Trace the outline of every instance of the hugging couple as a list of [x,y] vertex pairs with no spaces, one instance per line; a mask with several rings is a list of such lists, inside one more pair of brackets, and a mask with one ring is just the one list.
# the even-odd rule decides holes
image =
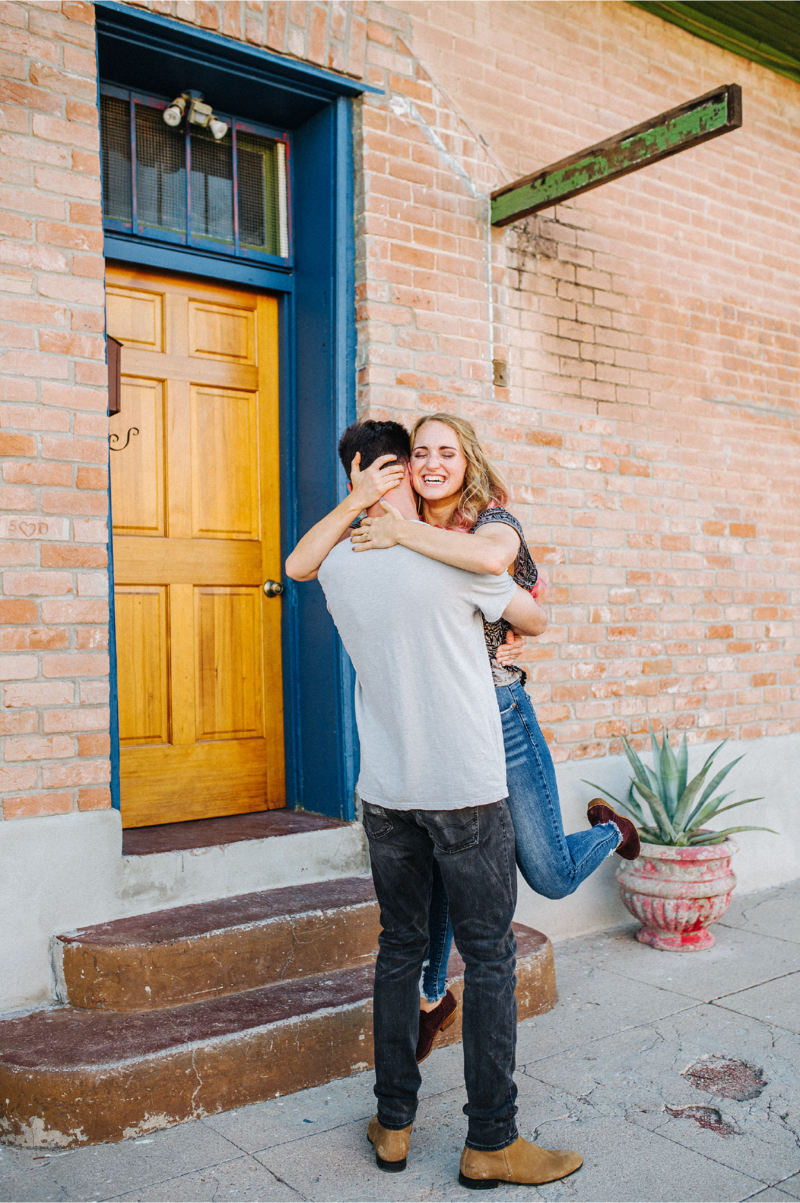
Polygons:
[[430,1052],[437,1034],[453,1022],[458,1004],[445,983],[453,935],[465,965],[462,1028],[468,1126],[458,1179],[465,1188],[490,1189],[501,1183],[538,1184],[564,1178],[583,1163],[577,1152],[545,1150],[518,1136],[514,1077],[516,1040],[515,941],[511,926],[517,899],[517,865],[531,889],[551,899],[568,896],[612,851],[631,859],[639,853],[636,828],[598,798],[588,806],[589,829],[565,837],[553,764],[515,661],[527,636],[541,635],[548,621],[537,599],[537,572],[519,523],[504,507],[509,493],[466,420],[443,414],[420,418],[410,434],[395,421],[354,423],[342,435],[338,452],[350,481],[348,497],[302,538],[286,562],[287,575],[300,582],[319,578],[330,612],[356,671],[356,713],[362,759],[358,784],[382,924],[374,984],[374,1032],[377,1111],[366,1132],[381,1170],[405,1170],[421,1078],[418,1065]]

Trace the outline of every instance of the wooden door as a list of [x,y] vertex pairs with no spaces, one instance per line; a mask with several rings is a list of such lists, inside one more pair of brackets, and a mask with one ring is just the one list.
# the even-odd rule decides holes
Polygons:
[[123,826],[130,827],[264,810],[285,805],[280,634],[281,599],[265,597],[264,581],[280,579],[277,301],[257,293],[109,264],[107,276],[108,332],[122,343],[121,413],[111,418],[111,467]]

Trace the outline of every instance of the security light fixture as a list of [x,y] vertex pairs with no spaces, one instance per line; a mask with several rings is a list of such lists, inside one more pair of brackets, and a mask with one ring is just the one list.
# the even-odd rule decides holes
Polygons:
[[172,102],[163,112],[163,118],[166,124],[174,128],[178,127],[185,116],[188,125],[196,125],[202,128],[207,128],[215,140],[219,141],[224,138],[228,131],[229,127],[228,123],[214,117],[212,106],[204,102],[202,93],[195,91],[188,91],[183,93]]
[[184,114],[186,104],[186,100],[184,96],[180,96],[173,101],[171,105],[164,110],[163,115],[163,119],[168,126],[173,127],[179,126]]
[[229,128],[228,124],[212,116],[208,123],[208,127],[214,138],[218,141],[224,138]]

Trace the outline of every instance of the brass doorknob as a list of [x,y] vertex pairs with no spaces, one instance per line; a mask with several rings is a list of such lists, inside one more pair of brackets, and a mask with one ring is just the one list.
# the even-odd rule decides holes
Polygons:
[[281,595],[284,591],[284,586],[280,582],[273,580],[267,580],[262,587],[267,597],[273,597]]

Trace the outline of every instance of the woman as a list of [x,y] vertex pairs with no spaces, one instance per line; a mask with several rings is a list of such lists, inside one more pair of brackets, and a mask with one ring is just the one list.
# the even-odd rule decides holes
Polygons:
[[[419,419],[412,430],[410,472],[423,523],[408,522],[384,501],[385,516],[363,519],[350,537],[356,552],[399,545],[470,571],[500,574],[512,565],[515,582],[533,592],[539,579],[519,522],[504,507],[508,494],[502,479],[483,453],[471,424],[442,413]],[[565,837],[553,762],[524,686],[526,674],[512,663],[524,641],[510,636],[508,623],[483,624],[501,716],[506,755],[509,808],[514,822],[518,866],[530,888],[555,900],[569,895],[614,851],[631,860],[638,852],[638,837],[632,823],[597,799],[589,806],[590,829]],[[430,945],[421,985],[420,1061],[430,1053],[436,1034],[454,1020],[456,1002],[446,987],[446,972],[452,941],[446,894],[435,869],[430,914]],[[465,532],[479,537],[467,540]]]

